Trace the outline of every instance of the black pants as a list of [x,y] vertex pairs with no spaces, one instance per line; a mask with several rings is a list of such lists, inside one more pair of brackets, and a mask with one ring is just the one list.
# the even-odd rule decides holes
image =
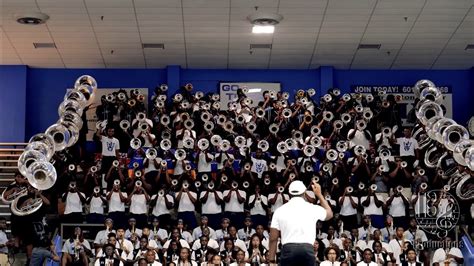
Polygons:
[[358,228],[357,214],[352,215],[346,216],[340,215],[340,217],[344,224],[344,229],[350,231],[355,228]]
[[280,266],[315,266],[315,256],[313,248],[311,244],[296,243],[284,244],[281,251],[280,260]]

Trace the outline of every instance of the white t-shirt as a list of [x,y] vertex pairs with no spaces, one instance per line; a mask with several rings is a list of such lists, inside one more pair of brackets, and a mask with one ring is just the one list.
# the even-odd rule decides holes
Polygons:
[[[211,170],[211,163],[213,158],[214,160],[214,156],[212,154],[208,153],[200,152],[199,155],[198,165],[197,167],[198,172],[210,172]],[[212,160],[208,162],[207,159],[211,159]]]
[[390,206],[389,207],[389,214],[393,217],[402,217],[406,215],[405,210],[405,205],[403,199],[400,197],[403,197],[403,195],[399,197],[394,197]]
[[174,198],[171,195],[167,194],[163,195],[165,196],[159,196],[158,194],[156,194],[152,196],[151,200],[158,198],[154,207],[152,211],[152,213],[154,216],[158,216],[171,213],[170,212],[170,210],[166,207],[166,203],[164,198],[166,195],[166,197],[171,204],[175,203],[174,202]]
[[[189,244],[186,240],[182,239],[179,239],[179,240],[181,247],[183,247],[190,248]],[[171,241],[171,239],[168,239],[163,246],[163,249],[168,249],[169,245]]]
[[422,242],[424,242],[428,241],[428,239],[424,231],[417,228],[415,232],[411,232],[410,230],[405,231],[404,234],[405,239],[406,239],[412,242],[413,243],[415,243],[415,240],[420,239],[421,239]]
[[[105,259],[105,265],[114,265],[114,260],[112,259],[108,260],[110,259]],[[100,259],[97,259],[94,264],[94,266],[98,266],[102,265],[99,263],[101,262]],[[119,266],[123,266],[124,265],[122,261],[119,261]]]
[[396,239],[392,239],[389,243],[389,245],[393,253],[394,258],[396,259],[396,263],[398,264],[402,263],[400,261],[400,254],[402,254],[402,251],[401,246],[403,241],[401,240]]
[[415,156],[415,149],[417,149],[419,148],[417,140],[413,138],[407,138],[403,137],[401,138],[397,138],[397,144],[400,145],[399,150],[400,157],[401,156]]
[[321,261],[320,266],[340,266],[341,262],[337,261],[333,262],[327,261],[329,260],[326,260],[322,262]]
[[88,212],[93,213],[104,214],[104,204],[101,198],[99,197],[92,196],[92,198],[90,202],[90,211]]
[[[271,207],[271,211],[274,212],[280,207],[283,205],[283,198],[288,201],[289,199],[289,195],[287,194],[278,194],[274,204]],[[277,193],[271,193],[273,194],[269,194],[268,197],[269,200],[273,199]]]
[[301,243],[314,244],[314,240],[316,239],[316,224],[318,220],[323,221],[326,219],[326,210],[320,206],[311,204],[305,201],[300,197],[294,197],[287,203],[279,208],[274,212],[270,227],[281,231],[281,242],[283,245],[289,243]]
[[[181,195],[180,202],[179,200],[178,207],[178,212],[184,212],[191,211],[195,211],[195,207],[191,200],[190,199],[187,193],[183,192]],[[189,191],[190,195],[194,198],[197,199],[197,195],[195,192]]]
[[[444,265],[444,262],[446,258],[446,251],[442,248],[438,248],[434,253],[432,262],[434,263],[438,262],[440,265]],[[453,247],[449,249],[448,253],[457,257],[463,258],[463,255],[460,249],[455,247]],[[450,258],[449,261],[450,261],[449,265],[452,266],[454,266],[461,265],[457,263],[454,258]]]
[[266,196],[262,195],[260,195],[260,201],[258,201],[254,198],[256,198],[256,195],[251,195],[249,198],[248,202],[251,203],[255,201],[254,207],[250,210],[250,214],[253,215],[266,215],[266,212],[262,204],[263,202],[263,204],[268,206],[268,200]]
[[[195,228],[194,228],[192,232],[192,238],[198,240],[202,235],[202,228],[203,227],[199,226]],[[216,234],[215,230],[210,227],[207,227],[209,231],[209,239],[216,239]]]
[[124,212],[125,210],[125,203],[121,201],[119,193],[122,193],[123,197],[127,198],[127,193],[125,192],[112,192],[112,194],[109,201],[109,213],[112,212]]
[[[225,203],[225,211],[228,212],[244,212],[244,206],[245,200],[243,203],[239,203],[237,195],[237,192],[232,190],[225,190],[223,194],[224,198],[225,197],[230,193],[232,193],[229,202],[228,202]],[[243,190],[238,190],[239,193],[241,197],[245,199],[246,197],[246,192],[242,191]]]
[[144,142],[142,146],[145,147],[153,147],[153,145],[150,141],[149,138],[151,138],[153,140],[157,139],[155,138],[157,137],[153,134],[149,133],[149,136],[147,135],[142,134],[142,138],[144,139]]
[[377,263],[372,261],[368,263],[361,261],[362,262],[358,262],[357,265],[358,266],[378,266],[378,265]]
[[[344,216],[348,216],[352,215],[357,214],[357,209],[353,207],[349,198],[349,196],[345,196],[347,197],[344,197],[344,200],[340,210],[340,215]],[[358,203],[358,198],[353,196],[350,196],[357,205]],[[338,203],[341,198],[339,196]]]
[[[65,253],[67,253],[73,255],[75,251],[75,239],[72,243],[70,240],[71,239],[66,239],[62,248],[62,252]],[[89,243],[87,240],[83,240],[85,241],[81,242],[84,247],[89,250],[91,250],[91,248]]]
[[132,195],[130,203],[130,213],[135,214],[146,214],[148,209],[146,198],[144,194],[135,194],[133,195]]
[[79,196],[78,193],[81,193],[82,196],[85,197],[85,194],[81,192],[68,192],[67,194],[65,208],[64,214],[68,214],[78,212],[82,213],[83,211],[82,206],[83,206]]
[[[215,214],[220,213],[222,212],[222,208],[220,204],[217,204],[215,194],[214,192],[209,192],[208,195],[206,202],[202,204],[202,213],[205,214]],[[200,199],[204,198],[204,197],[207,192],[203,190],[200,194]],[[223,195],[222,192],[218,191],[217,190],[217,194],[220,199],[223,199]]]
[[[365,147],[368,150],[370,147],[369,143],[370,144],[365,135],[364,131],[356,130],[356,131],[353,138],[349,141],[349,147],[351,148],[358,145]],[[350,129],[348,135],[352,134],[352,132],[356,129]]]
[[108,234],[111,233],[116,233],[115,230],[102,230],[97,233],[97,234],[94,241],[94,244],[98,244],[102,245],[107,243],[108,239]]
[[148,161],[148,165],[145,169],[145,174],[146,174],[153,171],[157,171],[159,169],[156,169],[155,164],[155,160],[158,165],[160,165],[161,164],[162,158],[160,158],[158,157],[153,160],[150,160],[147,158],[144,159],[144,164],[147,160]]
[[[364,207],[364,215],[383,215],[383,211],[382,206],[378,207],[377,207],[375,203],[374,196],[370,196],[370,203],[367,207],[363,205]],[[361,205],[367,198],[367,196],[362,196],[364,197],[361,197],[360,201]]]
[[[213,249],[217,250],[219,249],[219,245],[217,241],[211,238],[210,238],[208,242],[208,247],[209,247]],[[201,246],[200,239],[196,239],[198,240],[195,240],[192,246],[192,250],[197,250],[201,248]]]
[[102,155],[105,156],[116,156],[116,151],[120,149],[120,145],[118,139],[113,137],[111,138],[110,138],[106,136],[102,136],[101,138],[102,146]]

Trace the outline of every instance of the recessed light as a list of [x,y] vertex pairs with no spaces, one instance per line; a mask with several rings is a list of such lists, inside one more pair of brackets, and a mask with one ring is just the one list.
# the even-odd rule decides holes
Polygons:
[[21,13],[15,14],[15,19],[18,23],[28,25],[36,25],[45,23],[49,18],[49,16],[43,13],[39,12],[29,12],[25,13]]
[[270,25],[264,26],[258,25],[254,25],[252,28],[252,33],[259,34],[269,34],[274,33],[275,27],[276,26]]
[[381,44],[359,44],[358,49],[377,49],[377,50],[381,48]]

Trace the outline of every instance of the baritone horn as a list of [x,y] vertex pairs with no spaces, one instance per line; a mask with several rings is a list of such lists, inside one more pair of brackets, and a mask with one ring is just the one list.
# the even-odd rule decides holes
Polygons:
[[[13,192],[8,195],[5,195],[5,191],[6,192],[8,188],[5,188],[2,193],[1,198],[1,199],[4,203],[9,204],[13,202],[16,198],[26,195],[28,193],[28,189],[26,186],[22,186],[24,187],[21,187],[13,189]],[[10,186],[17,184],[15,183],[17,182],[13,182]]]

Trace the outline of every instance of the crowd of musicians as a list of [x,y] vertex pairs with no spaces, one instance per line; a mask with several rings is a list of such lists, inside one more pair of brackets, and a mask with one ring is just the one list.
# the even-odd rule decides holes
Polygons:
[[[98,121],[94,136],[97,148],[95,156],[87,153],[82,142],[62,155],[58,181],[51,192],[30,190],[43,198],[45,212],[55,212],[54,203],[60,201],[61,222],[80,224],[65,236],[61,258],[50,248],[50,241],[40,241],[32,251],[33,241],[28,241],[28,231],[17,227],[25,225],[25,217],[16,217],[18,226],[11,229],[18,241],[30,246],[28,255],[32,261],[41,249],[46,256],[62,261],[60,265],[87,265],[92,261],[99,265],[266,265],[269,240],[269,224],[273,212],[289,200],[288,185],[295,180],[302,180],[308,187],[303,199],[311,203],[318,204],[310,185],[313,181],[319,183],[335,215],[330,221],[318,222],[314,248],[317,265],[461,265],[464,258],[450,236],[438,239],[424,232],[417,224],[415,217],[429,211],[422,204],[427,190],[440,189],[439,197],[433,205],[441,208],[454,199],[444,190],[443,170],[454,163],[446,157],[437,168],[426,168],[418,140],[412,137],[412,127],[403,126],[398,103],[401,96],[381,93],[367,94],[343,94],[337,89],[331,89],[323,97],[316,97],[314,90],[298,90],[292,99],[286,92],[262,91],[263,100],[254,102],[245,88],[238,90],[236,99],[225,106],[221,106],[218,94],[206,94],[196,91],[189,83],[169,97],[166,85],[157,87],[149,103],[137,90],[128,91],[122,90],[103,96],[96,110]],[[81,226],[82,222],[105,224],[90,243],[84,237]],[[13,186],[27,186],[27,181],[18,173]],[[429,240],[439,240],[442,245],[430,249],[425,243]],[[416,123],[415,116],[411,110],[403,124]],[[459,171],[468,171],[460,166]]]

